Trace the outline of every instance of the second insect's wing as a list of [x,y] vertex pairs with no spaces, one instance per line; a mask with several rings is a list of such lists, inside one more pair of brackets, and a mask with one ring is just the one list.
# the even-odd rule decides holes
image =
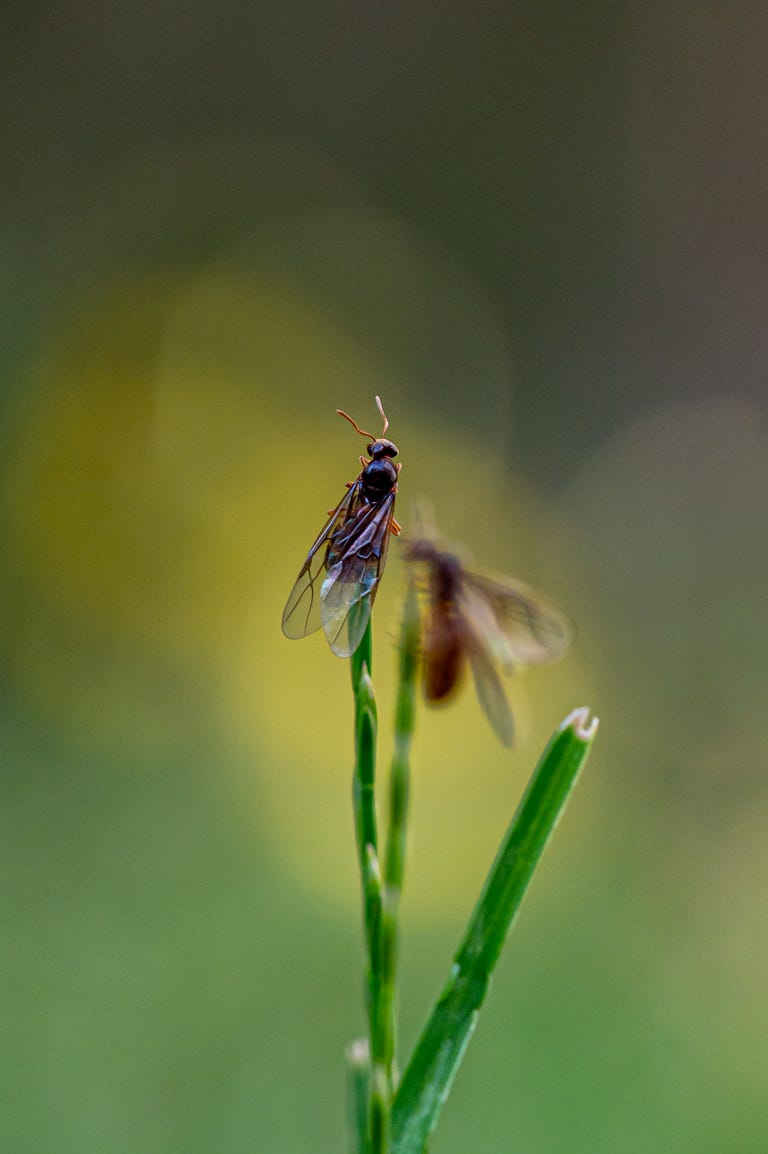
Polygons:
[[395,493],[391,492],[374,504],[362,500],[333,536],[328,570],[320,590],[320,609],[323,627],[330,647],[339,657],[348,657],[357,649],[367,626],[386,557],[394,511]]
[[482,600],[495,620],[495,629],[489,629],[492,652],[496,660],[507,668],[546,663],[557,659],[567,650],[573,637],[574,627],[567,615],[549,600],[521,582],[508,579],[495,579],[474,573],[464,573],[465,590],[475,604]]
[[512,712],[503,686],[495,665],[495,643],[497,639],[498,627],[494,613],[486,600],[465,579],[459,597],[464,649],[468,658],[479,702],[497,736],[505,746],[512,746],[514,741],[514,725]]

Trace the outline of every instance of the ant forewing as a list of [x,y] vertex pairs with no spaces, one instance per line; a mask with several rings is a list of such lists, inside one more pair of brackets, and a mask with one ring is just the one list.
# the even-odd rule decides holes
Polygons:
[[377,395],[376,403],[384,422],[382,435],[377,438],[361,429],[351,417],[341,410],[336,410],[362,435],[368,438],[368,458],[361,457],[362,469],[334,510],[310,549],[287,601],[282,618],[283,633],[290,638],[302,638],[322,626],[331,649],[340,657],[348,657],[356,650],[366,629],[386,559],[390,535],[400,533],[400,527],[394,518],[395,498],[400,467],[392,462],[398,454],[397,445],[384,437],[389,423]]
[[422,566],[426,576],[427,604],[422,660],[423,685],[426,701],[435,704],[448,700],[459,686],[466,663],[470,666],[480,703],[501,743],[510,747],[515,739],[512,713],[497,668],[510,672],[518,667],[554,661],[566,651],[574,634],[571,620],[554,604],[524,584],[508,578],[491,578],[467,569],[454,553],[438,548],[432,536],[426,535],[405,543],[406,560]]

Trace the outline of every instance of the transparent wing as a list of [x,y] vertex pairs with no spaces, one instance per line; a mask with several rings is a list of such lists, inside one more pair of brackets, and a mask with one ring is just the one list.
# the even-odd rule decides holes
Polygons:
[[514,725],[512,712],[502,684],[493,662],[483,642],[477,642],[466,646],[478,699],[496,734],[504,745],[510,747],[514,741]]
[[498,624],[492,609],[487,600],[464,582],[459,597],[459,606],[464,648],[468,658],[479,701],[495,732],[505,746],[512,746],[514,738],[514,726],[512,713],[501,681],[496,669],[497,655]]
[[540,664],[555,660],[564,654],[573,639],[574,627],[569,617],[552,602],[521,582],[506,579],[496,579],[465,571],[463,583],[464,600],[469,605],[471,613],[484,619],[493,656],[506,667]]
[[359,478],[350,488],[336,507],[313,544],[301,569],[286,603],[282,618],[282,630],[287,638],[299,639],[317,630],[322,624],[320,601],[322,581],[320,576],[325,574],[326,551],[324,547],[347,520],[354,517],[355,510],[359,504],[361,486]]
[[333,538],[333,554],[337,559],[329,568],[320,590],[320,611],[322,623],[330,647],[339,657],[348,657],[357,649],[366,628],[385,563],[394,512],[395,494],[393,490],[376,503],[361,501]]

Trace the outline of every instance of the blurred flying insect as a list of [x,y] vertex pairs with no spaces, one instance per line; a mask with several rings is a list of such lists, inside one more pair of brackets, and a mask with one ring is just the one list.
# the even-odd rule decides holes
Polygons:
[[384,423],[381,436],[377,438],[360,428],[350,416],[341,410],[336,411],[370,442],[367,447],[368,458],[360,456],[362,469],[355,481],[347,483],[347,492],[336,507],[310,549],[287,601],[282,618],[282,630],[287,637],[295,639],[304,637],[322,626],[332,651],[340,657],[348,657],[356,650],[364,634],[386,560],[389,538],[400,533],[400,526],[394,518],[395,498],[400,465],[392,462],[398,454],[398,447],[384,436],[389,426],[380,398],[376,396],[376,404]]
[[567,650],[573,635],[573,625],[567,616],[548,600],[522,583],[505,577],[493,578],[468,570],[454,553],[440,549],[429,533],[405,543],[405,559],[422,567],[426,577],[427,607],[422,642],[422,671],[425,700],[436,705],[449,699],[459,685],[467,662],[470,666],[480,704],[502,744],[512,746],[514,738],[513,716],[497,668],[511,673],[516,667],[551,662]]

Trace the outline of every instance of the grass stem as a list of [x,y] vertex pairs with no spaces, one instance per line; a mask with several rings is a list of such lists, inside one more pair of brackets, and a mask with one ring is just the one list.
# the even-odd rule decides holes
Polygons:
[[391,766],[389,822],[383,877],[379,856],[375,789],[377,712],[371,675],[371,630],[369,625],[360,646],[352,658],[352,677],[355,706],[355,765],[353,789],[356,840],[361,879],[366,956],[366,1003],[369,1030],[368,1101],[368,1130],[364,1154],[388,1154],[390,1139],[392,1104],[396,1079],[395,1052],[397,999],[396,995],[399,910],[405,867],[408,807],[410,790],[410,749],[414,725],[415,682],[418,657],[419,619],[415,589],[410,586],[406,597],[401,635],[394,753]]

